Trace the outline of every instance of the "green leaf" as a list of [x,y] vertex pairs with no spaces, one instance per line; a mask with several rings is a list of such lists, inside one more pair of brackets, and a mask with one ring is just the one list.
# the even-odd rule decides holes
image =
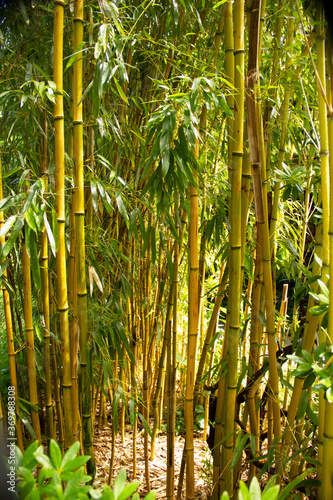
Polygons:
[[22,466],[18,469],[23,478],[26,483],[30,485],[34,485],[36,481],[35,482],[35,478],[30,470],[25,467]]
[[20,465],[32,471],[35,469],[38,464],[38,463],[34,455],[39,445],[38,441],[34,441],[26,450],[23,455],[22,458]]
[[249,491],[252,499],[259,499],[261,496],[261,491],[259,483],[257,477],[253,477],[253,478],[250,485]]
[[8,209],[17,205],[21,200],[25,199],[26,195],[22,193],[21,194],[14,196],[9,196],[5,198],[3,198],[0,202],[0,211],[2,211],[4,212]]
[[303,391],[301,395],[300,401],[299,403],[298,410],[297,414],[299,419],[301,419],[304,417],[308,403],[309,397],[309,391]]
[[123,490],[126,483],[126,477],[127,479],[126,472],[126,468],[122,468],[119,473],[116,479],[114,484],[113,491],[115,496],[115,500],[119,500],[119,496],[120,494]]
[[322,292],[327,299],[329,299],[329,290],[328,288],[322,280],[318,279],[317,282]]
[[314,315],[314,316],[318,316],[323,314],[328,310],[328,306],[326,305],[317,305],[319,306],[314,306],[311,308],[310,309],[310,313]]
[[41,447],[40,445],[35,452],[34,455],[34,456],[39,463],[43,465],[46,469],[54,469],[53,463],[52,462],[48,456],[44,454],[42,445]]
[[17,217],[16,215],[12,215],[14,216],[10,216],[3,225],[0,231],[0,238],[5,236],[15,222]]
[[56,254],[56,245],[52,230],[48,221],[46,212],[45,211],[43,217],[44,223],[44,227],[45,227],[48,238],[48,239],[52,253],[55,258]]
[[131,426],[134,427],[136,415],[135,410],[135,402],[131,397],[128,402],[129,407],[130,421]]
[[230,500],[230,498],[227,491],[225,491],[222,495],[220,499],[221,500]]
[[116,78],[114,77],[113,79],[117,88],[119,95],[123,101],[127,104],[128,104],[128,100]]
[[142,414],[140,413],[138,413],[138,415],[145,429],[150,437],[152,437],[152,433],[150,428],[146,420]]
[[144,498],[144,500],[155,500],[156,496],[156,494],[155,490],[151,490]]
[[53,463],[55,468],[58,470],[60,470],[61,465],[62,461],[62,456],[61,451],[59,446],[56,442],[55,440],[51,439],[50,442],[50,457]]
[[280,488],[280,486],[278,485],[271,485],[267,490],[267,492],[265,487],[265,489],[263,493],[262,492],[261,500],[276,500],[278,496]]
[[[238,495],[239,500],[251,500],[251,495],[246,485],[243,481],[240,481],[239,486],[240,486],[239,497]],[[260,500],[261,496],[257,499]]]
[[15,222],[13,229],[9,237],[2,248],[1,255],[1,260],[5,259],[12,249],[20,232],[22,229],[24,224],[24,220],[22,217],[18,217]]
[[306,350],[302,350],[302,354],[304,358],[307,362],[311,364],[313,363],[313,359],[310,353]]
[[129,498],[138,488],[140,484],[140,482],[138,481],[133,481],[133,482],[125,486],[118,498],[118,500],[125,500]]
[[70,471],[72,471],[82,466],[89,461],[90,457],[89,455],[82,455],[84,456],[79,456],[73,459],[65,464],[64,467],[61,468],[63,472]]
[[80,449],[80,443],[79,441],[75,441],[67,451],[64,456],[61,463],[61,470],[67,470],[66,464],[67,464],[73,460],[77,455]]
[[129,219],[127,211],[121,195],[122,194],[118,194],[116,197],[116,201],[119,211],[124,218],[127,228],[129,225]]
[[229,106],[228,105],[224,94],[222,93],[219,97],[219,103],[222,109],[226,114],[228,116],[232,118],[233,118],[233,113]]
[[311,474],[312,472],[316,472],[316,468],[309,468],[309,469],[301,474],[284,488],[278,497],[278,500],[284,500],[288,498],[290,492],[299,485],[299,484],[306,476]]
[[39,292],[41,289],[41,277],[39,261],[38,256],[38,250],[37,245],[36,234],[33,230],[30,230],[29,233],[30,260],[30,264],[34,282],[34,285]]
[[233,470],[237,463],[244,449],[245,444],[248,439],[248,435],[246,433],[243,437],[241,431],[237,436],[235,448],[234,455],[231,462],[230,469],[231,470]]

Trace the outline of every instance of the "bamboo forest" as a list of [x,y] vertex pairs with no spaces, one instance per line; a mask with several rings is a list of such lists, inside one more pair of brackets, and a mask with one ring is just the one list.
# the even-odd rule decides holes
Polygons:
[[1,499],[167,499],[236,500],[333,499],[333,283],[333,203],[333,70],[333,34],[329,29],[330,8],[314,0],[0,0],[0,389]]

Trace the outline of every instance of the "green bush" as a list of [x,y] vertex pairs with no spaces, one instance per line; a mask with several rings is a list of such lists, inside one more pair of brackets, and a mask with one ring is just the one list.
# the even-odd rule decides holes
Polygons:
[[[40,500],[44,499],[57,500],[87,500],[91,498],[98,500],[125,500],[131,497],[134,500],[139,500],[139,495],[136,491],[140,485],[138,480],[126,485],[126,472],[125,467],[120,471],[113,486],[113,490],[107,485],[103,486],[103,490],[95,489],[88,483],[92,480],[91,476],[85,474],[84,464],[89,460],[90,456],[77,456],[80,448],[80,442],[75,442],[62,457],[59,445],[52,439],[50,445],[50,456],[45,455],[42,446],[38,446],[37,440],[31,444],[23,455],[17,446],[16,451],[16,464],[18,476],[17,488],[20,500]],[[152,491],[145,496],[145,500],[154,500],[156,492]],[[42,467],[37,476],[35,472],[39,463]]]

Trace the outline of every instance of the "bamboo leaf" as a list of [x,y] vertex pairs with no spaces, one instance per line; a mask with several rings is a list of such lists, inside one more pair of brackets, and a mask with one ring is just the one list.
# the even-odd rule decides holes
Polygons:
[[295,479],[286,486],[279,495],[277,500],[283,500],[287,499],[290,492],[299,485],[299,484],[306,476],[311,474],[312,472],[316,472],[316,468],[309,468],[309,469],[301,474]]
[[2,248],[1,255],[1,260],[5,259],[10,252],[14,245],[18,236],[22,229],[24,224],[24,220],[22,217],[18,217],[15,222],[13,229],[9,237]]
[[4,211],[3,212],[10,208],[15,206],[26,197],[26,195],[22,193],[14,196],[9,196],[5,198],[3,198],[0,202],[0,211]]
[[121,195],[122,194],[118,194],[116,197],[116,201],[119,211],[122,215],[128,228],[129,225],[129,220],[127,211]]
[[128,100],[116,78],[114,77],[113,79],[117,88],[119,95],[123,101],[127,104],[128,104]]
[[152,437],[152,433],[150,428],[146,420],[142,414],[140,413],[138,413],[138,415],[145,429],[150,437]]
[[0,238],[6,235],[7,233],[15,222],[17,217],[16,215],[12,215],[14,216],[10,216],[3,225],[0,231]]
[[46,212],[45,211],[43,217],[44,225],[48,238],[48,239],[52,253],[55,258],[56,255],[56,244],[52,230],[48,221]]
[[32,274],[34,282],[34,285],[39,292],[41,289],[41,278],[39,261],[38,256],[38,252],[36,234],[33,230],[30,229],[28,234],[29,236],[30,258],[30,262]]
[[135,410],[135,402],[131,397],[128,402],[129,407],[130,423],[132,427],[134,427],[136,415]]

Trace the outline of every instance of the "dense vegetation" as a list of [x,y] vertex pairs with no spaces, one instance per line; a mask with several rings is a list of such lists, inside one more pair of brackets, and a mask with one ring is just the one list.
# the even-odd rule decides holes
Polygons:
[[[88,0],[0,2],[0,143],[2,187],[0,193],[1,285],[3,290],[1,323],[0,422],[5,436],[10,404],[8,387],[14,387],[17,444],[22,453],[34,439],[50,447],[61,465],[56,439],[64,453],[78,440],[87,459],[86,474],[96,473],[93,448],[95,415],[105,420],[107,409],[112,409],[112,436],[109,485],[112,477],[116,433],[124,435],[126,421],[133,427],[133,478],[136,474],[136,439],[138,424],[145,430],[145,490],[150,491],[149,461],[162,426],[167,428],[166,498],[174,498],[175,480],[182,487],[186,467],[186,499],[195,498],[193,435],[201,424],[212,449],[212,499],[231,496],[238,487],[241,469],[249,482],[255,476],[267,484],[267,473],[286,488],[280,497],[333,499],[333,440],[332,341],[333,315],[329,278],[333,273],[333,215],[329,201],[333,196],[332,52],[322,7],[311,2],[275,0],[169,1]],[[182,474],[174,478],[174,433],[180,429],[184,418],[185,447]],[[33,445],[25,462],[33,466],[46,463],[42,450]],[[254,480],[251,495],[257,495],[258,483]]]

